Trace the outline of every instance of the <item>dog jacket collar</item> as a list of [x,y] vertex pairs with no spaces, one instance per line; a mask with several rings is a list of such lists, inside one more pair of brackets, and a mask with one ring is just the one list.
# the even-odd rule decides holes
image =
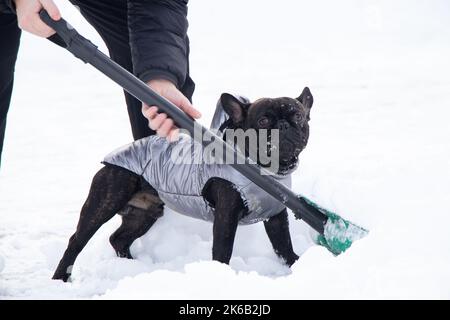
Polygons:
[[[265,220],[281,212],[286,207],[230,166],[225,164],[192,163],[192,159],[202,159],[203,146],[187,136],[180,135],[179,141],[169,143],[167,139],[156,136],[150,136],[136,141],[114,151],[105,157],[103,162],[123,167],[143,177],[150,185],[156,189],[160,197],[167,207],[182,214],[208,221],[214,221],[214,208],[206,201],[202,195],[204,187],[211,178],[221,178],[231,182],[240,194],[247,209],[248,213],[240,220],[240,224],[250,224]],[[211,125],[211,129],[218,129],[223,122],[228,119],[219,101]],[[287,187],[291,188],[291,175],[275,176]],[[180,149],[185,150],[192,150],[192,152],[179,154]]]

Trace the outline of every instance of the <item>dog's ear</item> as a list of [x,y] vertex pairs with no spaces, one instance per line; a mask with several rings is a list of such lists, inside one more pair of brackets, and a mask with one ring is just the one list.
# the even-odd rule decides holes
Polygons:
[[222,106],[224,110],[230,117],[235,124],[241,123],[245,118],[246,117],[247,111],[249,104],[239,100],[239,99],[232,95],[227,93],[223,93],[220,98]]
[[299,102],[309,110],[310,110],[313,104],[313,97],[308,87],[305,87],[302,92],[300,96],[297,99]]

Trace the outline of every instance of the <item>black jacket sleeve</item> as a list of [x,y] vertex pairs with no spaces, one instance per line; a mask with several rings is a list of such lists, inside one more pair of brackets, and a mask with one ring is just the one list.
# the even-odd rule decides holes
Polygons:
[[187,35],[188,24],[187,17],[187,4],[188,0],[128,0],[128,20],[130,35],[130,40],[134,70],[135,74],[142,80],[146,82],[153,79],[160,78],[166,79],[172,81],[179,88],[183,87],[188,79],[188,69],[189,41]]
[[15,13],[15,6],[13,1],[11,0],[0,0],[0,12],[5,13]]

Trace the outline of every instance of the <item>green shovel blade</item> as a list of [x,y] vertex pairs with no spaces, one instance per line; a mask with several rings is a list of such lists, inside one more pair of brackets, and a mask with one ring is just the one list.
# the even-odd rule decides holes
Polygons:
[[349,221],[342,218],[335,213],[320,207],[309,199],[304,198],[308,203],[316,208],[328,217],[328,220],[324,227],[324,234],[319,234],[315,240],[317,244],[322,245],[335,255],[338,255],[346,250],[356,241],[364,237],[368,234],[368,230],[356,225]]

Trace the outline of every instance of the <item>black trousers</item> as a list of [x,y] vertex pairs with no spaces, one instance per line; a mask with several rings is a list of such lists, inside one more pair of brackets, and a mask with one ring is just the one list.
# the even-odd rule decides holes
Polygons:
[[1,164],[1,156],[3,148],[3,143],[5,135],[7,116],[13,87],[15,63],[19,46],[21,32],[17,25],[17,20],[15,15],[9,14],[0,14],[0,166]]
[[[129,37],[127,11],[127,0],[71,0],[71,3],[79,7],[82,14],[85,18],[97,31],[104,41],[109,51],[110,57],[116,62],[129,71],[133,73],[133,67],[129,42]],[[19,47],[21,33],[17,26],[17,20],[15,15],[0,13],[0,164],[6,125],[6,120],[11,98],[14,75],[14,68]],[[148,127],[148,123],[141,113],[141,103],[136,99],[127,93],[125,93],[125,97],[133,136],[135,140],[154,134],[155,132]],[[191,97],[188,92],[183,92],[189,100]],[[98,119],[100,123],[103,119]]]

